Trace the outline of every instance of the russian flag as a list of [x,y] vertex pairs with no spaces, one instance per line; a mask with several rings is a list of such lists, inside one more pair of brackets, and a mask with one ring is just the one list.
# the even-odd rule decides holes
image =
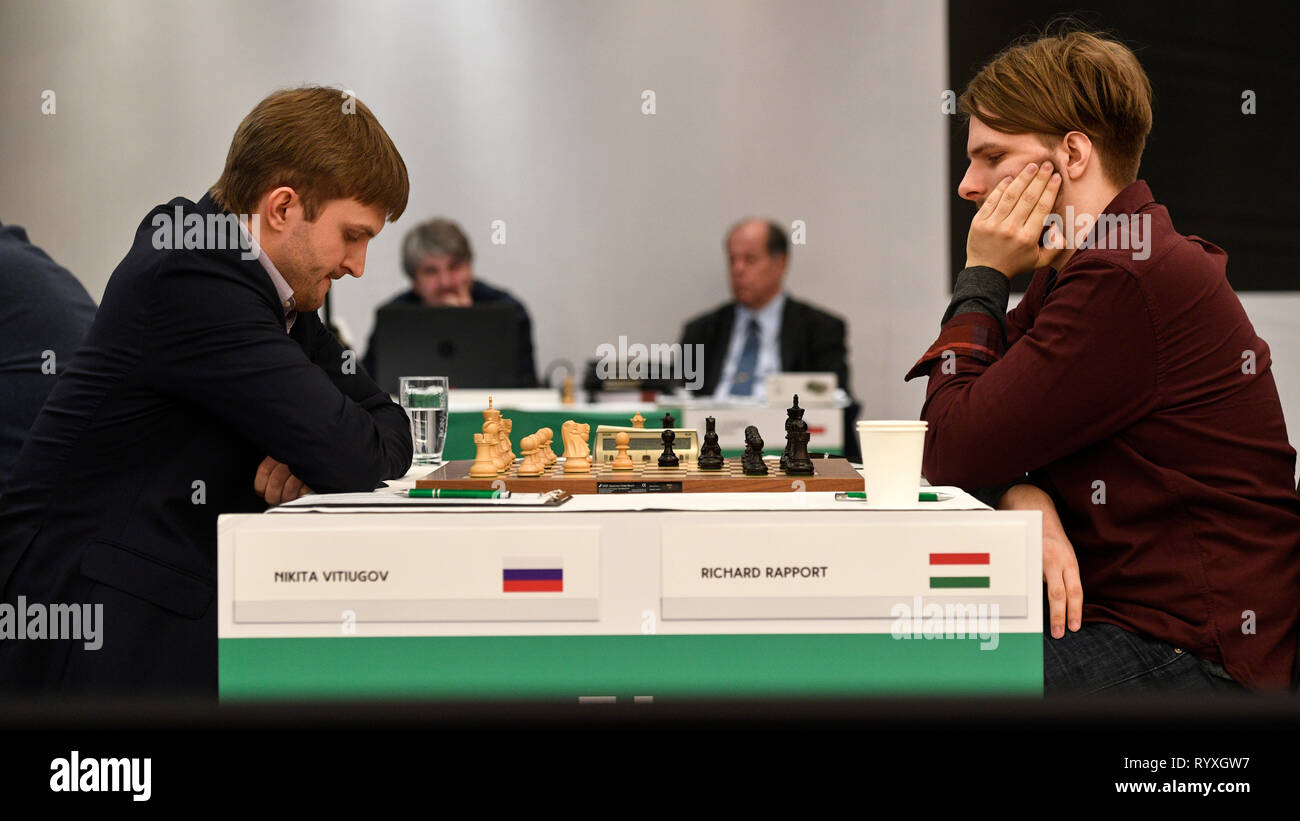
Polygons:
[[989,569],[990,553],[930,553],[929,558],[930,572],[944,575],[930,575],[930,588],[989,588],[990,582]]
[[557,557],[511,557],[503,559],[503,592],[563,592],[563,574],[562,559]]

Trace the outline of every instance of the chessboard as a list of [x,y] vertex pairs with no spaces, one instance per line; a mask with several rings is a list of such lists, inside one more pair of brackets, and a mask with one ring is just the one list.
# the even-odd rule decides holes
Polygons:
[[639,464],[630,470],[614,471],[609,463],[595,463],[588,474],[566,474],[562,472],[563,460],[557,461],[540,477],[517,477],[518,461],[495,479],[468,477],[473,460],[453,460],[417,481],[415,487],[423,489],[492,489],[495,482],[503,482],[507,490],[524,493],[538,493],[559,489],[574,494],[706,492],[731,492],[864,491],[864,479],[844,458],[813,459],[814,475],[788,475],[779,469],[779,461],[775,456],[766,460],[770,472],[764,476],[746,476],[742,471],[740,457],[726,459],[722,470],[701,470],[692,462],[683,461],[679,468],[662,468],[652,462]]

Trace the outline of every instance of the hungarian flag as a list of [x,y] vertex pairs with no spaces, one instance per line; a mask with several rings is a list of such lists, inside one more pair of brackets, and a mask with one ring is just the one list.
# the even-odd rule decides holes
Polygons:
[[930,589],[965,588],[990,588],[989,568],[990,560],[990,553],[929,553]]

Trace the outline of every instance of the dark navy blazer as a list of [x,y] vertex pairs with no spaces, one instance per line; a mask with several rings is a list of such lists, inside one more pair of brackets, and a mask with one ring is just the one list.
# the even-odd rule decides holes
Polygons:
[[87,333],[97,309],[94,302],[76,277],[49,257],[43,250],[29,242],[24,228],[13,225],[0,225],[0,490],[5,484],[25,439],[63,365],[68,364]]
[[140,223],[131,249],[112,275],[86,342],[58,379],[34,425],[0,504],[0,601],[103,604],[102,648],[88,651],[82,641],[0,640],[0,683],[26,690],[215,694],[217,664],[215,603],[217,515],[264,511],[267,505],[253,490],[254,471],[266,455],[276,458],[316,492],[370,491],[383,479],[403,475],[412,461],[409,419],[345,353],[314,312],[299,314],[289,335],[275,289],[261,264],[235,250],[161,250],[154,248],[154,214],[219,213],[209,196],[195,204],[181,197],[155,209]]

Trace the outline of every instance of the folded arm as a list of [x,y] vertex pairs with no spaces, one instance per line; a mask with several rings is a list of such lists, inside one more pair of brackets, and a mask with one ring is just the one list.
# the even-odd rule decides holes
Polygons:
[[[977,310],[951,313],[939,336],[906,377],[930,376],[922,418],[930,423],[926,441],[924,473],[934,483],[978,488],[1010,482],[1033,470],[1109,436],[1149,412],[1156,402],[1156,343],[1144,296],[1134,276],[1101,260],[1081,258],[1067,268],[1043,302],[1027,331],[1005,329],[999,319]],[[990,275],[988,269],[966,269],[960,280]],[[1014,334],[1014,344],[1007,346],[1008,330]]]
[[[149,376],[157,390],[202,407],[288,468],[299,481],[321,492],[371,491],[382,479],[401,475],[409,466],[412,453],[408,417],[357,367],[352,375],[344,372],[341,345],[321,328],[310,357],[284,331],[275,312],[259,292],[237,274],[178,269],[158,274],[150,317]],[[297,320],[320,323],[313,314]]]

